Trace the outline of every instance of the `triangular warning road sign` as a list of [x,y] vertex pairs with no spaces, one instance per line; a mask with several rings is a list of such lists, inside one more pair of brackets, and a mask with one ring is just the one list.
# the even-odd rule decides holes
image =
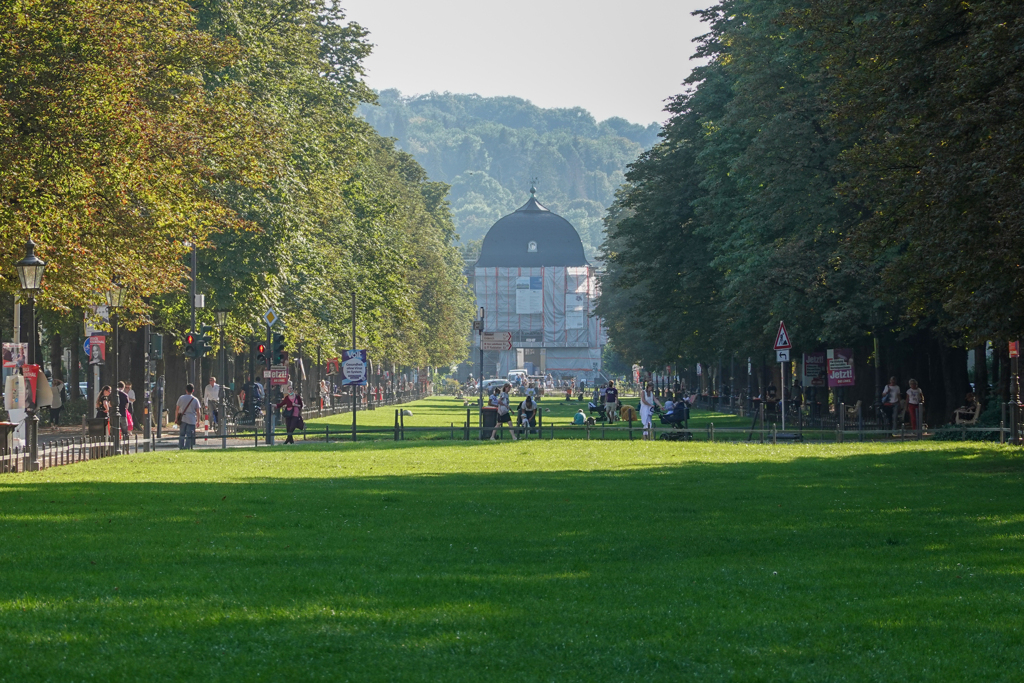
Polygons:
[[774,350],[791,349],[792,347],[791,341],[783,321],[780,321],[780,325],[774,346]]

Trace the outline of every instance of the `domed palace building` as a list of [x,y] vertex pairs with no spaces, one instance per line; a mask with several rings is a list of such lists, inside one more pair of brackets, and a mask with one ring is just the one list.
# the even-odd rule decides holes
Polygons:
[[[556,379],[596,379],[601,369],[601,351],[606,339],[599,319],[591,315],[597,294],[595,270],[587,261],[580,236],[569,222],[541,205],[535,197],[536,190],[531,187],[531,197],[521,208],[497,221],[483,239],[479,257],[473,268],[473,282],[478,310],[481,306],[485,312],[485,332],[512,332],[512,349],[508,351],[484,351],[482,378],[505,378],[511,369],[524,368],[532,374],[550,374]],[[472,361],[479,363],[479,336],[473,334]]]

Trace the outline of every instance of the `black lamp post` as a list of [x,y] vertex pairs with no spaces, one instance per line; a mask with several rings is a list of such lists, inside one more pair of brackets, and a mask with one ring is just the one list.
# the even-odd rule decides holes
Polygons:
[[218,426],[220,430],[222,438],[222,447],[226,449],[226,398],[225,394],[226,380],[226,354],[224,344],[224,330],[227,321],[228,311],[222,309],[214,310],[215,322],[215,326],[219,331],[219,355],[220,359],[219,368],[220,381],[221,383],[218,397],[219,409],[219,422]]
[[106,293],[107,304],[110,312],[110,318],[112,326],[112,378],[113,390],[111,395],[110,422],[113,430],[114,454],[120,453],[121,430],[121,422],[119,392],[117,387],[118,381],[118,326],[117,309],[124,304],[125,290],[115,280],[110,286]]
[[[28,360],[30,365],[35,365],[36,333],[36,324],[34,300],[35,295],[41,288],[46,263],[35,255],[35,244],[30,238],[26,244],[26,257],[15,263],[18,273],[22,290],[28,300],[30,309],[31,333],[32,338],[29,344]],[[39,417],[36,407],[38,399],[38,384],[46,378],[40,372],[37,376],[37,389],[36,396],[33,401],[28,402],[27,413],[28,417],[26,438],[29,452],[32,459],[31,467],[34,472],[40,469],[37,438]]]

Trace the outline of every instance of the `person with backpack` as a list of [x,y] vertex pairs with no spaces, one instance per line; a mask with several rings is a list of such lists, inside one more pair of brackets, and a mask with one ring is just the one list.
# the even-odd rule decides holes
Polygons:
[[185,393],[178,398],[175,408],[175,422],[179,427],[179,450],[190,449],[194,448],[196,426],[201,408],[199,400],[194,396],[195,386],[190,383],[185,386]]

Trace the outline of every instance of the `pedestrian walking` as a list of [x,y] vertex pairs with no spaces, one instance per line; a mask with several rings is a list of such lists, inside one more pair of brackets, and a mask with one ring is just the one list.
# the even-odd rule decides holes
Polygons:
[[609,381],[606,389],[604,393],[604,398],[607,418],[609,423],[613,423],[617,417],[618,395],[618,391],[615,386],[614,381]]
[[104,429],[104,434],[108,433],[109,424],[110,396],[112,388],[108,385],[104,385],[101,389],[95,406],[96,410],[95,417],[104,419],[107,423]]
[[919,421],[922,419],[921,408],[924,402],[924,398],[923,391],[919,388],[918,383],[915,379],[909,379],[909,387],[907,391],[907,406],[911,421],[911,430],[917,430]]
[[126,383],[120,380],[117,385],[118,411],[119,426],[122,439],[127,440],[129,433],[133,427],[132,418],[129,409],[129,400],[126,391]]
[[136,400],[136,394],[133,389],[132,381],[125,381],[125,392],[128,402],[127,404],[128,408],[127,412],[131,413],[133,420],[134,418],[134,404]]
[[201,408],[199,400],[194,396],[195,388],[190,382],[185,388],[185,393],[178,398],[175,408],[175,422],[179,427],[179,449],[190,449],[194,448],[196,426]]
[[649,440],[655,406],[660,405],[654,395],[654,388],[652,382],[647,382],[645,388],[641,391],[640,412],[640,416],[641,422],[644,428],[643,435],[643,440]]
[[211,418],[211,426],[215,427],[219,425],[219,407],[220,395],[222,387],[216,381],[215,377],[211,376],[204,391],[204,402],[207,412]]
[[[509,393],[511,390],[511,383],[506,383],[497,395],[496,406],[497,404],[497,420],[498,426],[508,423],[510,426],[510,431],[513,442],[517,440],[515,429],[511,429],[512,423],[509,406],[510,402]],[[497,433],[497,429],[492,431],[491,440],[496,440]]]
[[63,391],[66,384],[58,378],[54,377],[51,381],[52,398],[49,411],[51,426],[55,429],[59,426],[60,415],[63,405]]
[[884,387],[881,395],[882,409],[883,413],[887,416],[890,423],[895,430],[895,422],[900,399],[900,388],[897,383],[897,378],[892,375],[888,384]]
[[303,405],[301,395],[292,388],[289,388],[289,393],[276,405],[284,417],[287,431],[287,438],[284,444],[294,444],[294,430],[304,428],[304,423],[301,412]]

